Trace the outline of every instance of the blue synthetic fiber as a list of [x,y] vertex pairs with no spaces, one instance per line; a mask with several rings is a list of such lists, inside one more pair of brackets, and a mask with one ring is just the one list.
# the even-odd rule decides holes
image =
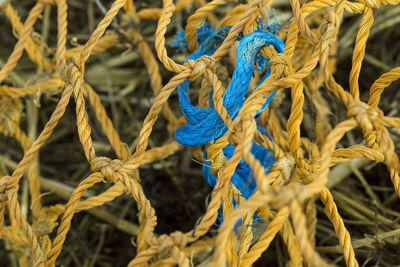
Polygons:
[[180,52],[180,51],[188,46],[188,44],[185,38],[185,30],[181,30],[177,32],[176,32],[174,37],[174,41],[170,43],[169,44],[170,47],[175,48],[176,48],[176,52]]
[[[186,79],[183,83],[178,86],[178,95],[180,102],[181,108],[187,120],[197,123],[205,120],[208,116],[212,109],[203,109],[190,104],[189,97],[189,91],[190,81]],[[185,62],[189,60],[195,60],[204,55],[212,55],[222,43],[226,36],[227,36],[231,26],[227,26],[221,28],[217,30],[202,43],[201,43],[199,47]]]
[[[232,119],[234,120],[245,101],[245,97],[254,71],[265,72],[257,88],[270,74],[269,61],[258,53],[260,49],[264,46],[272,44],[279,53],[283,53],[284,47],[283,42],[277,38],[274,34],[278,28],[279,24],[275,23],[275,18],[271,25],[261,23],[261,19],[259,19],[259,25],[255,32],[249,34],[241,38],[237,51],[237,60],[232,79],[223,96],[223,104],[227,110]],[[212,89],[210,95],[209,108],[201,108],[191,105],[189,95],[190,81],[186,80],[178,86],[178,93],[181,109],[189,125],[180,126],[176,131],[175,136],[177,141],[186,146],[196,146],[206,144],[223,136],[227,129],[225,124],[218,114],[214,107],[212,99]],[[251,169],[243,159],[241,159],[231,179],[232,184],[238,189],[246,200],[253,194],[257,186]],[[185,61],[195,60],[204,55],[212,55],[222,43],[231,28],[232,27],[228,26],[217,30],[212,33],[206,31],[204,35],[208,35],[200,45],[198,49]],[[253,142],[250,151],[265,169],[266,175],[269,171],[269,168],[275,160],[273,153],[264,147]],[[202,170],[203,175],[209,184],[214,187],[218,179],[210,171],[210,165],[204,164]],[[225,156],[228,160],[232,157],[235,149],[236,148],[229,144],[222,149]],[[274,91],[265,101],[261,108],[255,113],[256,120],[258,120],[258,116],[267,106],[275,93]],[[222,204],[218,212],[218,222],[223,222]],[[258,130],[272,137],[266,128],[258,127]],[[253,220],[255,222],[262,219],[255,214]],[[235,232],[241,221],[240,219],[235,225]],[[203,152],[207,163],[207,150]],[[237,206],[236,200],[233,198],[233,207]]]
[[[256,189],[256,183],[253,175],[251,170],[245,161],[241,159],[231,179],[231,181],[237,188],[242,194],[246,201],[250,196]],[[266,170],[266,174],[268,173],[268,169],[272,164],[275,161],[273,153],[265,148],[253,142],[252,146],[250,151]],[[216,183],[217,179],[210,171],[210,166],[203,165],[202,171],[203,175],[209,184],[214,187]],[[223,148],[223,152],[228,161],[232,157],[235,147],[229,144]],[[205,153],[206,161],[207,159],[207,153]]]
[[273,34],[277,34],[278,31],[280,27],[281,24],[282,26],[282,23],[277,21],[277,17],[276,16],[275,11],[273,8],[274,18],[273,20],[270,24],[269,21],[269,8],[267,14],[264,13],[266,18],[266,23],[262,23],[262,18],[260,15],[257,19],[257,26],[256,31],[267,31],[272,33]]
[[[223,103],[232,119],[235,119],[245,100],[245,95],[247,91],[254,69],[257,53],[263,46],[272,44],[279,53],[283,53],[284,47],[283,42],[270,32],[253,32],[243,37],[238,46],[236,67],[232,76],[231,82],[227,88],[223,98]],[[205,144],[215,139],[222,137],[227,130],[226,125],[213,107],[207,108],[199,108],[190,104],[189,95],[189,81],[184,81],[178,88],[178,95],[182,111],[189,124],[181,126],[176,130],[175,137],[178,142],[186,146],[196,146]],[[218,30],[214,34],[205,40],[202,44],[189,58],[194,60],[205,54],[212,54],[217,48],[214,37]],[[258,113],[265,109],[271,100],[274,92],[267,98],[265,103]],[[265,74],[262,80],[266,78]],[[212,43],[211,47],[208,42]]]
[[[246,200],[253,194],[257,186],[252,172],[250,168],[245,161],[241,159],[232,177],[231,176],[231,181],[235,186],[241,193]],[[269,172],[269,168],[275,161],[273,153],[264,147],[257,144],[253,142],[252,146],[250,151],[266,170],[266,175]],[[209,184],[214,187],[216,185],[217,179],[210,171],[210,166],[207,165],[203,165],[202,170],[203,175]],[[236,148],[229,144],[223,148],[224,156],[229,160],[233,155],[234,149]],[[218,221],[222,223],[223,221],[223,215],[221,210],[218,215]],[[207,154],[205,150],[204,156],[207,162]],[[255,215],[254,221],[261,219],[256,216]],[[236,207],[237,205],[235,200],[232,206]]]
[[263,135],[267,135],[273,142],[273,138],[271,134],[266,128],[262,127],[257,127],[258,131],[260,131]]
[[214,32],[215,26],[214,24],[209,24],[206,22],[204,22],[199,28],[197,32],[198,42],[199,44],[203,43],[205,39],[206,39]]
[[[180,52],[183,49],[188,47],[188,44],[185,38],[185,34],[186,34],[185,30],[181,30],[177,32],[176,33],[174,37],[174,41],[169,44],[170,47],[177,48],[176,52]],[[213,24],[209,24],[205,21],[199,28],[197,32],[198,43],[200,44],[204,42],[205,39],[211,35],[214,31],[215,25]]]
[[[282,23],[281,22],[277,22],[277,19],[274,8],[273,11],[274,15],[274,19],[272,21],[270,25],[269,21],[269,8],[267,14],[265,14],[266,22],[267,23],[262,23],[262,16],[257,17],[257,23],[258,21],[257,28],[254,30],[257,32],[267,32],[265,31],[271,32],[271,33],[276,35]],[[261,55],[262,54],[257,54],[257,61],[256,59],[257,65],[257,70],[261,72],[267,72],[266,76],[269,76],[270,69],[269,66],[269,60]]]

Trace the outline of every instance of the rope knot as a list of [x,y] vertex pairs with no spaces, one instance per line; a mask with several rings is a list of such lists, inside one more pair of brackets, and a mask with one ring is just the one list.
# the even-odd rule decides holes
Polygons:
[[377,107],[371,106],[367,104],[362,102],[358,103],[356,102],[352,102],[348,107],[348,111],[347,115],[350,117],[354,117],[357,121],[364,129],[365,126],[365,130],[371,130],[373,129],[372,122],[378,119],[383,116],[383,112]]
[[67,84],[69,84],[73,85],[77,82],[79,78],[82,78],[82,73],[80,69],[80,64],[79,66],[77,56],[72,56],[74,57],[70,58],[68,65],[66,67],[62,67],[60,74],[61,79]]
[[271,75],[277,80],[278,80],[291,74],[295,72],[294,71],[291,65],[289,57],[287,55],[280,53],[278,53],[272,57],[269,62],[271,70]]
[[106,157],[97,157],[91,161],[91,169],[94,173],[98,171],[102,173],[106,179],[112,183],[114,183],[118,180],[116,177],[116,172],[121,172],[124,166],[120,160],[112,160]]
[[[2,176],[0,180],[0,202],[5,201],[8,199],[7,192],[7,190],[12,189],[16,184],[15,180],[13,180],[11,176]],[[18,184],[18,181],[17,182]]]
[[218,172],[225,167],[227,160],[223,152],[222,147],[216,144],[212,144],[207,150],[209,161],[211,164],[210,168],[210,172],[215,176],[218,177]]
[[336,35],[337,32],[339,27],[339,18],[335,11],[335,7],[331,7],[326,9],[324,21],[321,25],[320,30],[321,36],[324,36],[326,33],[329,37],[327,38],[330,38],[332,34],[335,35]]
[[165,253],[169,254],[169,253],[173,247],[177,246],[178,248],[183,249],[186,245],[188,241],[184,234],[181,232],[177,231],[175,232],[174,232],[169,235],[164,234],[159,237],[159,238],[154,240],[151,245],[152,246],[157,247],[157,250],[161,253]]
[[158,251],[161,252],[163,252],[169,250],[174,246],[174,242],[173,238],[166,234],[164,234],[159,237],[159,238],[154,240],[154,242],[150,245],[153,246],[158,247]]
[[190,59],[187,63],[188,65],[192,70],[192,71],[189,77],[189,81],[194,81],[198,79],[203,75],[207,68],[212,69],[213,69],[215,65],[215,61],[213,57],[205,55],[204,55],[195,61]]
[[289,182],[293,168],[294,168],[295,162],[294,158],[290,155],[285,155],[287,156],[282,157],[275,161],[274,165],[283,175],[284,183]]
[[91,171],[94,172],[100,171],[103,168],[107,166],[108,166],[111,161],[111,159],[106,157],[97,157],[93,159],[90,165],[91,165]]
[[171,239],[172,238],[174,245],[179,247],[180,249],[184,249],[182,248],[186,247],[188,241],[186,237],[183,233],[179,231],[176,231],[170,234]]
[[138,180],[138,170],[131,165],[125,163],[125,162],[118,159],[111,160],[110,158],[104,157],[95,157],[91,162],[91,168],[92,172],[97,172],[97,171],[101,172],[104,176],[109,182],[114,183],[122,179],[122,175],[126,175],[135,179]]
[[365,6],[370,8],[373,9],[379,9],[381,5],[381,1],[379,0],[365,0],[363,1],[362,1]]
[[241,141],[243,137],[243,132],[245,128],[245,120],[243,117],[239,117],[239,115],[232,123],[230,130],[228,133],[227,139],[229,143],[233,146],[237,146]]

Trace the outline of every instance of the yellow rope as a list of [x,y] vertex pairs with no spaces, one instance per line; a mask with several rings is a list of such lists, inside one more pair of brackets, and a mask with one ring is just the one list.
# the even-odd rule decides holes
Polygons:
[[[317,252],[315,236],[318,231],[315,199],[318,194],[337,236],[347,266],[358,266],[357,258],[351,242],[351,237],[337,208],[333,195],[326,186],[330,167],[359,157],[378,162],[385,161],[396,193],[400,196],[399,160],[388,127],[400,127],[400,118],[387,117],[378,106],[385,88],[400,78],[400,67],[395,67],[381,76],[370,86],[368,103],[361,101],[359,84],[365,51],[376,11],[384,5],[399,5],[399,0],[360,0],[356,2],[340,0],[289,1],[293,16],[289,28],[280,32],[280,37],[285,40],[285,50],[281,55],[271,47],[262,47],[261,54],[269,59],[271,74],[245,101],[236,118],[232,119],[223,103],[223,96],[230,81],[230,71],[235,67],[237,35],[253,33],[260,17],[264,23],[273,1],[254,0],[244,4],[222,0],[205,1],[179,0],[163,0],[162,6],[137,10],[132,0],[115,0],[84,44],[68,49],[66,44],[68,35],[67,18],[69,3],[64,0],[38,0],[22,23],[12,3],[6,2],[1,7],[18,41],[0,71],[0,132],[17,140],[23,149],[24,155],[9,174],[0,177],[0,237],[10,244],[9,248],[22,266],[55,266],[69,232],[72,218],[77,212],[101,206],[127,192],[138,205],[138,218],[137,253],[128,266],[175,266],[190,266],[199,252],[213,253],[212,266],[252,266],[270,246],[272,240],[279,233],[285,244],[290,258],[287,266],[301,266],[303,262],[311,266],[330,266],[329,262]],[[212,174],[218,177],[205,213],[194,229],[186,233],[179,231],[159,236],[155,231],[157,221],[156,212],[141,186],[138,167],[165,159],[185,149],[175,141],[148,149],[149,137],[161,111],[172,139],[174,130],[186,121],[169,101],[177,86],[187,79],[194,81],[202,78],[197,105],[202,108],[208,106],[209,94],[213,92],[214,107],[228,128],[224,136],[207,144],[207,162]],[[85,70],[92,55],[103,53],[108,49],[127,45],[136,48],[146,67],[154,99],[137,137],[133,155],[120,136],[95,89],[86,81]],[[76,110],[77,134],[92,172],[74,188],[66,204],[43,206],[41,199],[38,153],[63,116],[73,93]],[[216,28],[233,25],[223,43],[213,55],[183,64],[177,62],[168,53],[166,47],[166,31],[174,15],[191,11],[187,21],[185,38],[190,52],[198,49],[197,30],[206,20],[216,24]],[[340,85],[333,76],[336,69],[338,37],[343,13],[351,13],[361,18],[356,36],[348,84]],[[30,143],[23,121],[24,98],[29,95],[53,95],[61,94],[54,111],[36,139]],[[57,16],[51,19],[57,24],[57,45],[53,47],[40,38],[34,38],[34,27],[46,5],[56,5]],[[257,184],[257,191],[246,201],[230,180],[241,160],[249,164]],[[117,157],[113,159],[99,156],[93,144],[91,124],[87,109],[92,109]],[[43,71],[40,80],[34,77],[24,84],[13,85],[15,74],[19,74],[17,67],[24,51],[35,65]],[[323,90],[327,90],[346,107],[348,119],[334,125],[328,120],[332,110]],[[253,141],[275,153],[275,161],[268,173],[250,151]],[[316,141],[311,140],[302,131],[305,121],[304,106],[311,104],[316,114],[314,126]],[[366,143],[343,147],[338,143],[346,133],[358,127],[362,130]],[[158,19],[154,43],[142,36],[139,29],[128,25]],[[266,99],[273,91],[277,92],[269,108],[260,115],[260,123],[272,134],[272,140],[257,129],[254,117]],[[29,215],[22,212],[19,198],[20,182],[25,174],[29,185]],[[224,221],[215,237],[204,237],[216,220],[222,204]],[[93,186],[105,180],[113,185],[96,195],[83,199],[86,192]],[[253,228],[259,226],[253,221],[255,213],[269,224],[257,237]],[[225,157],[223,149],[228,143],[236,147],[230,160]],[[283,103],[289,103],[291,108],[287,120],[280,115]],[[195,158],[203,158],[201,148],[188,149]],[[52,60],[42,50],[43,46],[56,51]],[[176,74],[167,82],[163,67]],[[234,229],[238,219],[242,220],[237,236]],[[109,28],[114,19],[121,25]],[[290,88],[290,98],[286,95],[285,88]],[[256,84],[260,77],[254,77],[252,82]],[[239,205],[234,208],[233,199]]]

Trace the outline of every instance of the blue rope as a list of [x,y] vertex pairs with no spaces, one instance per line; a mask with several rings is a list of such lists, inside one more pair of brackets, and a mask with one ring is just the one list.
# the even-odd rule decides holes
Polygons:
[[[198,43],[203,43],[206,38],[211,35],[214,31],[215,25],[206,23],[205,21],[205,23],[200,26],[197,32],[197,35]],[[185,30],[181,30],[176,33],[174,37],[174,41],[169,44],[171,47],[176,48],[178,52],[182,50],[188,46],[188,44],[185,38]]]
[[[232,119],[235,119],[245,100],[244,98],[251,80],[256,60],[257,53],[263,46],[272,44],[279,53],[283,52],[284,46],[283,42],[270,32],[255,32],[244,36],[239,43],[236,67],[233,74],[231,83],[229,84],[223,97],[223,103]],[[220,118],[218,113],[212,106],[208,108],[199,108],[190,104],[189,93],[189,88],[190,82],[187,80],[178,86],[178,95],[182,111],[189,124],[181,126],[176,130],[175,137],[178,142],[186,146],[196,146],[206,144],[223,136],[227,129],[224,121]],[[199,48],[188,58],[194,60],[204,54],[210,55],[217,49],[216,42],[224,38],[220,38],[223,33],[227,32],[227,29],[221,28],[203,42]],[[257,111],[256,115],[265,109],[273,97],[273,92],[266,100],[261,109]],[[269,71],[267,73],[257,87],[269,76]]]
[[[207,119],[208,115],[212,112],[213,109],[200,108],[190,104],[189,95],[189,91],[190,81],[186,79],[183,83],[178,86],[178,96],[180,101],[181,109],[184,115],[188,122],[199,123]],[[204,55],[212,55],[222,43],[225,38],[230,30],[231,26],[227,26],[217,30],[202,43],[201,43],[199,47],[185,62],[189,60],[195,60],[199,58]],[[183,142],[181,143],[184,145],[188,145]],[[180,142],[178,139],[177,137],[178,142]],[[185,139],[185,137],[182,138]]]
[[[278,28],[279,24],[274,20],[272,25],[262,24],[260,19],[256,31],[245,36],[240,40],[237,52],[237,60],[232,79],[223,96],[223,103],[228,113],[234,120],[245,101],[245,95],[249,86],[254,71],[264,72],[264,75],[257,87],[270,75],[269,61],[258,53],[260,49],[264,46],[272,44],[279,53],[283,53],[284,47],[283,42],[274,35]],[[189,95],[190,81],[186,80],[178,86],[178,95],[182,112],[189,124],[181,126],[176,130],[175,137],[178,142],[186,146],[196,146],[206,144],[223,136],[228,129],[216,110],[212,100],[212,91],[210,95],[209,108],[201,108],[191,105]],[[232,26],[228,26],[212,31],[213,27],[207,24],[199,28],[198,32],[205,33],[199,39],[200,46],[186,61],[191,60],[195,60],[204,55],[212,55],[222,43]],[[257,186],[251,169],[242,158],[230,180],[240,192],[246,200],[253,194]],[[254,142],[253,143],[250,151],[266,170],[266,174],[269,172],[269,168],[275,160],[272,152]],[[202,170],[203,175],[209,184],[214,187],[218,179],[210,172],[210,166],[204,164]],[[235,147],[229,144],[223,148],[223,153],[228,160],[232,157]],[[266,100],[262,107],[257,111],[256,116],[260,114],[267,106],[270,102],[274,94],[273,92]],[[223,218],[222,205],[219,211],[218,219],[222,224]],[[264,128],[259,129],[270,136],[269,132]],[[180,32],[177,38],[181,38],[185,33]],[[185,44],[178,39],[173,43]],[[207,163],[207,151],[203,150]],[[255,215],[254,222],[261,219]],[[233,206],[237,206],[235,199],[233,199]],[[200,39],[204,39],[201,43]]]
[[[245,199],[248,199],[255,190],[256,188],[256,183],[253,175],[250,168],[245,161],[241,159],[231,179],[231,181],[240,191]],[[268,173],[268,169],[275,161],[273,153],[264,147],[252,142],[251,152],[260,162],[265,169],[267,169],[266,173]],[[210,171],[210,166],[204,164],[202,170],[203,175],[209,184],[214,187],[217,181],[217,177],[214,176]],[[229,160],[233,155],[235,147],[229,144],[223,148],[224,156]],[[207,162],[207,153],[205,152],[205,157]]]
[[[255,179],[251,169],[243,159],[241,159],[232,177],[231,176],[231,181],[235,186],[241,193],[246,200],[253,194],[257,187]],[[269,168],[275,161],[273,153],[265,148],[253,142],[250,152],[259,160],[262,165],[266,170],[266,174],[270,173],[269,172]],[[212,174],[210,170],[210,166],[203,164],[202,171],[203,175],[210,186],[215,187],[217,181],[217,177]],[[229,160],[233,155],[234,149],[236,148],[229,144],[223,148],[224,156]],[[223,221],[223,215],[222,204],[218,214],[218,220],[221,224]],[[253,221],[254,223],[260,219],[258,216],[254,215]],[[207,163],[207,152],[208,151],[204,150],[204,155]],[[233,203],[234,208],[236,208],[237,204],[234,198]],[[238,223],[242,222],[240,220]]]

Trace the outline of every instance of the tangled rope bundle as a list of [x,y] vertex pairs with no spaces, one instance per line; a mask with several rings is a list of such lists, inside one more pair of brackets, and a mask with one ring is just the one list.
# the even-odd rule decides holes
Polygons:
[[[357,158],[364,158],[377,162],[385,161],[396,193],[400,195],[399,161],[387,127],[400,127],[400,118],[385,116],[378,106],[382,91],[400,76],[399,66],[382,75],[371,85],[368,103],[361,102],[358,82],[368,37],[374,19],[373,12],[383,5],[397,5],[399,0],[364,0],[356,2],[341,0],[314,0],[300,5],[299,0],[289,0],[294,16],[287,33],[273,29],[260,30],[260,24],[266,23],[270,3],[259,0],[236,6],[218,22],[211,12],[227,0],[197,1],[200,6],[187,21],[185,39],[192,56],[183,64],[176,63],[167,53],[165,35],[172,16],[189,4],[190,0],[163,0],[163,8],[137,10],[131,0],[115,0],[84,45],[67,50],[67,0],[37,0],[23,25],[10,2],[3,3],[1,8],[19,39],[0,72],[0,129],[3,134],[13,137],[21,144],[25,154],[12,173],[0,178],[0,237],[8,241],[21,266],[54,266],[66,240],[74,213],[102,205],[125,193],[130,194],[137,203],[139,224],[136,240],[137,253],[128,266],[165,265],[190,266],[192,257],[209,246],[214,247],[212,266],[251,266],[269,246],[278,232],[286,245],[290,259],[287,266],[299,266],[305,263],[311,266],[330,266],[315,249],[316,218],[314,197],[318,195],[325,207],[325,213],[335,229],[347,266],[358,266],[350,236],[338,211],[333,197],[326,185],[330,167]],[[102,52],[121,43],[121,36],[135,43],[147,67],[155,99],[143,123],[133,155],[121,140],[97,93],[84,79],[85,65],[91,55]],[[164,159],[181,150],[180,144],[196,147],[200,159],[205,153],[203,173],[214,187],[206,212],[194,229],[186,233],[178,231],[158,236],[154,230],[157,223],[156,213],[140,184],[138,168],[147,163]],[[88,177],[82,178],[66,205],[41,206],[40,178],[37,154],[64,115],[72,94],[75,101],[78,136],[92,172]],[[348,91],[336,82],[333,75],[340,22],[344,12],[362,14],[354,49]],[[60,98],[49,120],[33,143],[19,126],[23,107],[20,98],[32,94],[57,92],[62,87]],[[57,7],[57,45],[54,59],[48,58],[33,39],[33,26],[47,4]],[[23,88],[16,88],[5,83],[25,50],[32,61],[48,74],[48,80]],[[123,26],[147,19],[158,19],[155,37],[155,47],[158,59],[167,70],[177,74],[163,87],[157,60],[137,29],[129,27],[106,31],[115,18]],[[94,149],[87,109],[93,109],[118,159],[99,156]],[[301,136],[306,83],[308,92],[313,94],[318,117],[315,126],[316,142]],[[159,147],[148,149],[149,137],[161,111],[177,140]],[[348,119],[332,126],[327,118],[326,103],[319,91],[327,89],[347,107]],[[286,126],[282,126],[275,112],[281,104],[279,96],[285,88],[291,88],[291,112]],[[23,214],[18,199],[19,183],[24,174],[28,180],[31,201],[29,221]],[[337,149],[337,145],[345,133],[361,127],[366,144]],[[167,103],[176,88],[187,123]],[[113,185],[100,194],[82,199],[88,189],[105,180]],[[190,81],[203,80],[196,105],[190,104],[189,94]],[[204,33],[210,37],[198,38],[198,31],[207,19],[216,24],[215,29]],[[251,225],[260,219],[269,223],[260,236],[255,237]],[[221,211],[222,222],[215,237],[206,236]],[[216,69],[230,73],[221,61],[224,57],[234,70],[231,78],[221,75]],[[264,68],[263,78],[253,73]],[[309,28],[310,21],[319,27]]]

